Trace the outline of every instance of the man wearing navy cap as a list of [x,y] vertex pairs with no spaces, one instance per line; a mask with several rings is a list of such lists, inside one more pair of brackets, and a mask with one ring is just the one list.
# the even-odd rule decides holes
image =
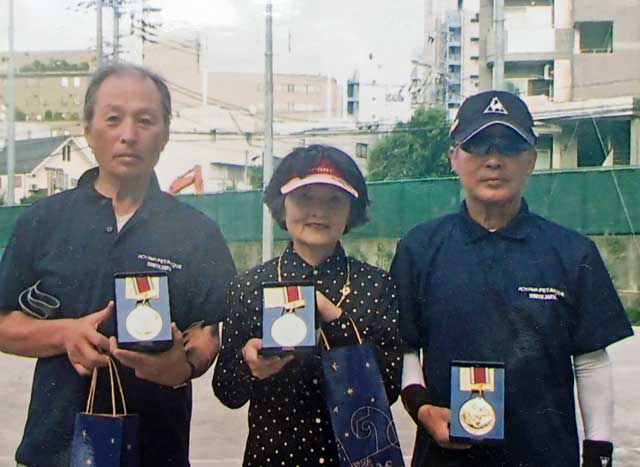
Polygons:
[[[611,431],[613,404],[611,365],[605,349],[610,344],[634,334],[595,244],[585,236],[531,213],[521,194],[538,157],[535,148],[537,138],[529,110],[521,99],[507,92],[489,91],[470,97],[463,103],[452,126],[450,157],[453,171],[458,174],[466,195],[459,212],[418,225],[399,242],[391,270],[399,286],[401,327],[406,344],[402,388],[402,401],[418,427],[412,466],[487,467],[579,467],[579,443],[574,404],[574,379],[577,387],[584,428],[583,467],[611,467],[612,457]],[[498,445],[466,444],[450,441],[451,363],[456,360],[498,362],[504,366],[504,441]]]

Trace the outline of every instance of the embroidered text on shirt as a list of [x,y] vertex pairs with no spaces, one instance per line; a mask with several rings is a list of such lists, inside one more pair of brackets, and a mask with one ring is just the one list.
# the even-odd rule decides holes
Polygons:
[[551,287],[541,287],[519,286],[517,290],[522,293],[528,293],[528,298],[536,300],[558,300],[559,297],[564,299],[565,295],[565,292],[561,290]]
[[175,270],[180,270],[183,268],[183,264],[176,263],[168,259],[155,257],[153,256],[140,253],[137,258],[141,260],[146,261],[146,266],[150,268],[156,269],[169,272]]

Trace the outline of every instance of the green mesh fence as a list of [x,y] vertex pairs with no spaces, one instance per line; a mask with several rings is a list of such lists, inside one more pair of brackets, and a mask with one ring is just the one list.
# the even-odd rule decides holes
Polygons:
[[[588,235],[616,234],[621,235],[636,233],[640,230],[640,168],[617,168],[613,169],[594,169],[537,173],[530,178],[525,195],[532,211]],[[457,178],[443,178],[406,181],[374,182],[369,185],[371,199],[370,222],[350,233],[349,238],[392,238],[401,236],[419,222],[456,210],[463,195]],[[219,223],[227,240],[231,242],[256,241],[261,238],[262,220],[261,192],[251,191],[247,192],[234,192],[197,196],[181,196],[182,200],[200,209]],[[5,249],[16,218],[25,207],[5,207],[0,209],[0,248]],[[287,238],[286,233],[276,227],[276,241]]]

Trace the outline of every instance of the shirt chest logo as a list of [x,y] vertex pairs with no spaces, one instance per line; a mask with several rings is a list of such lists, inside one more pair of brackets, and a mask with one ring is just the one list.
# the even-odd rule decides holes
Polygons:
[[166,258],[162,258],[141,253],[137,255],[137,259],[144,261],[146,263],[146,267],[166,272],[171,272],[175,270],[182,270],[183,265]]
[[517,290],[520,293],[527,294],[528,298],[534,300],[549,300],[556,301],[561,298],[565,298],[565,292],[556,288],[552,287],[519,286]]

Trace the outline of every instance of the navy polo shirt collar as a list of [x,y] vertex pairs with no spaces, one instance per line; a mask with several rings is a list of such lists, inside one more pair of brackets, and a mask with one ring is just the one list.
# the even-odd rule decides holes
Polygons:
[[[87,192],[90,196],[94,196],[102,200],[106,200],[108,198],[99,193],[95,188],[95,182],[99,174],[99,167],[95,167],[84,172],[78,181],[78,188]],[[145,208],[152,208],[157,205],[157,201],[162,194],[155,172],[152,172],[150,181],[144,199],[141,209]]]
[[466,201],[462,201],[459,213],[460,222],[459,223],[461,231],[465,235],[467,243],[475,242],[490,235],[496,235],[515,240],[525,240],[531,231],[531,226],[529,221],[531,216],[526,202],[523,198],[520,210],[508,225],[494,232],[490,231],[481,225],[472,218],[469,213],[466,205]]

